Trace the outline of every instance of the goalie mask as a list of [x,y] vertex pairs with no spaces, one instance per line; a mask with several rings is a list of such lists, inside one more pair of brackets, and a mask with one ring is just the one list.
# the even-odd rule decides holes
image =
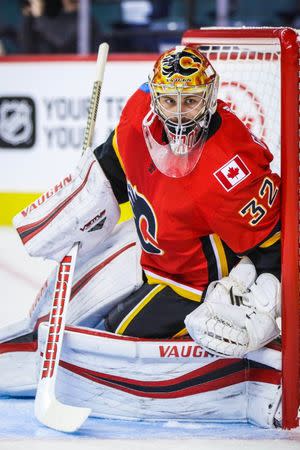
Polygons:
[[[151,108],[143,121],[143,130],[147,146],[154,163],[161,172],[168,176],[177,178],[185,176],[193,170],[199,160],[206,137],[211,116],[215,112],[217,103],[218,76],[206,57],[194,48],[182,46],[177,46],[176,48],[163,53],[154,65],[153,73],[149,77],[149,84],[151,95]],[[162,143],[161,136],[157,135],[159,127],[158,121],[162,122],[166,136],[166,143]]]

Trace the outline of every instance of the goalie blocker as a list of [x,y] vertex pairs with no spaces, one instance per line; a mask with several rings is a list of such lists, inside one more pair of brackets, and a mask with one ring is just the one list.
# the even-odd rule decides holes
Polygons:
[[71,248],[75,242],[81,242],[81,247],[78,252],[87,254],[104,241],[111,233],[120,218],[120,209],[111,187],[92,151],[88,148],[84,153],[75,170],[34,202],[14,217],[13,223],[29,255],[52,259],[59,262]]

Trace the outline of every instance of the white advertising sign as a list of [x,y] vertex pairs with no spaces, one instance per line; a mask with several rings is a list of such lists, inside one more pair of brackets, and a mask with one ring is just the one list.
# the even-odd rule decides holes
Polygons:
[[[21,62],[0,62],[0,165],[1,169],[0,192],[34,192],[45,191],[67,174],[76,164],[80,156],[95,71],[95,61],[61,61]],[[126,100],[147,78],[153,64],[152,60],[144,61],[112,61],[107,62],[94,137],[95,147],[104,141],[117,123],[123,106]]]

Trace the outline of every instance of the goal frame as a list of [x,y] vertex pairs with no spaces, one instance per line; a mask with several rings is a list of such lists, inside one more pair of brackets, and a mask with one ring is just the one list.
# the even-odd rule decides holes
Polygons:
[[281,242],[282,309],[282,428],[287,429],[296,428],[299,424],[298,410],[300,399],[300,315],[299,288],[299,202],[300,198],[299,173],[299,133],[300,129],[299,120],[299,36],[298,31],[290,28],[217,28],[213,27],[187,30],[183,35],[181,43],[186,45],[225,44],[279,44],[281,51],[280,65],[281,137],[281,175],[282,179],[281,216],[282,227]]

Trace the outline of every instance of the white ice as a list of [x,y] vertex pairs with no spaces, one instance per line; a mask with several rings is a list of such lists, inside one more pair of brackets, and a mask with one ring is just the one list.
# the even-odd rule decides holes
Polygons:
[[[72,434],[65,434],[46,428],[37,422],[33,413],[33,399],[23,399],[0,398],[0,449],[15,450],[27,448],[49,450],[55,449],[74,450],[83,448],[87,450],[155,450],[253,450],[277,450],[300,449],[300,428],[290,431],[261,429],[247,424],[217,423],[181,423],[174,421],[163,423],[136,421],[102,420],[94,418],[90,418],[85,422],[80,430]],[[1,289],[0,304],[0,326],[22,319],[26,314],[40,287],[53,267],[54,263],[31,258],[27,255],[16,233],[12,228],[0,227],[0,285]]]

